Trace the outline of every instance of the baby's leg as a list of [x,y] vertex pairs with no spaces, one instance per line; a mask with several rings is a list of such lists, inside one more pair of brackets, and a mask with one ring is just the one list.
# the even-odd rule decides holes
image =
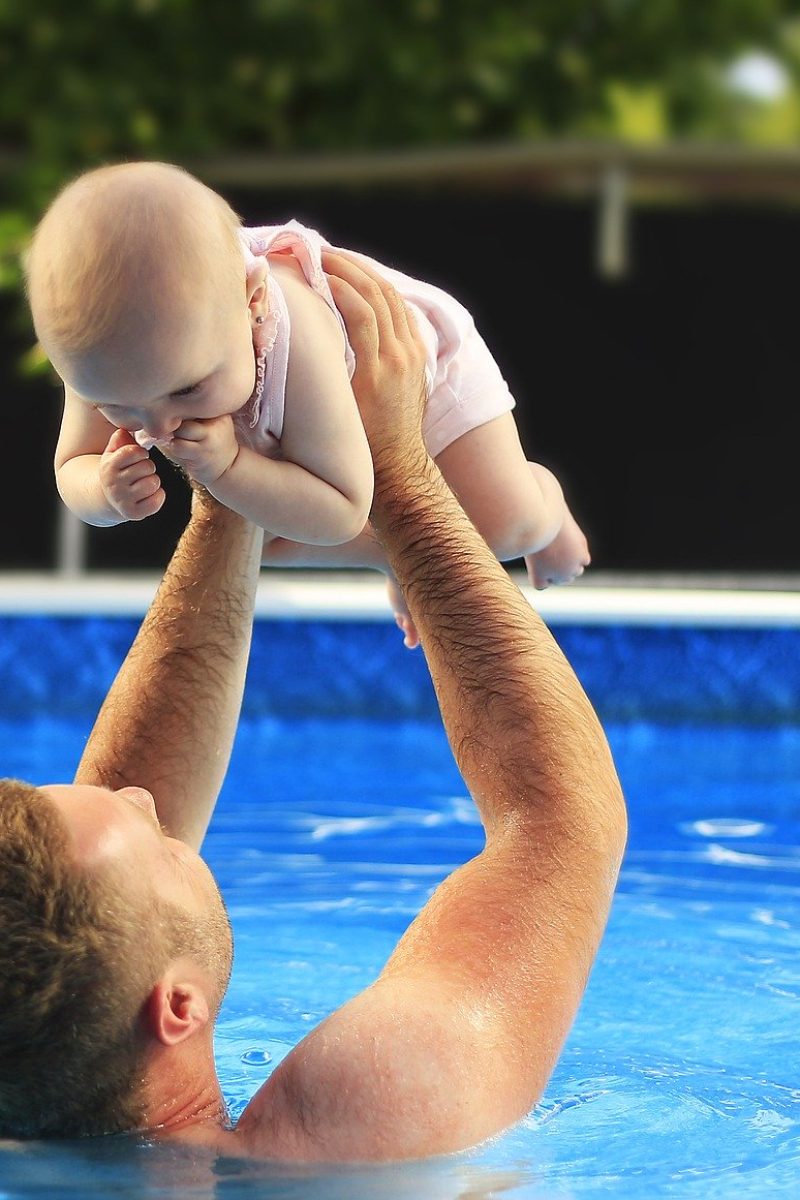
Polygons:
[[294,568],[313,567],[368,567],[383,571],[387,576],[388,596],[396,622],[404,634],[405,643],[410,649],[418,645],[418,638],[401,590],[389,568],[384,551],[368,524],[358,537],[344,544],[332,546],[307,545],[280,538],[265,537],[261,563],[266,566]]
[[[559,531],[551,542],[539,551],[524,556],[530,583],[538,590],[543,590],[552,585],[568,583],[580,576],[591,561],[586,537],[565,503],[563,521]],[[540,464],[530,463],[531,470],[542,469]]]
[[[565,503],[562,490],[555,476],[543,465],[527,462],[513,417],[508,412],[463,435],[439,454],[437,464],[474,524],[501,562],[525,556],[530,581],[537,589],[568,581],[580,575],[590,560],[586,540]],[[414,647],[418,639],[400,588],[389,570],[384,552],[368,525],[356,539],[338,546],[310,546],[277,538],[265,538],[262,563],[278,567],[369,567],[383,571],[388,577],[389,598],[397,623],[404,632],[406,645]]]
[[478,530],[501,562],[524,556],[531,582],[537,588],[570,581],[581,574],[590,561],[586,539],[568,509],[558,480],[546,467],[526,460],[513,415],[506,413],[463,435],[439,454],[437,462],[444,476]]
[[353,568],[368,567],[388,571],[386,556],[368,524],[357,538],[339,545],[325,546],[304,544],[281,538],[272,538],[266,534],[261,563],[266,566],[283,567],[333,567]]

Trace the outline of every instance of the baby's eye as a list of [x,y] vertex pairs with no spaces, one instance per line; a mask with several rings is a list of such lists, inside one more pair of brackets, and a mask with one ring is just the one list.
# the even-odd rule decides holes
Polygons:
[[183,397],[195,394],[200,391],[200,384],[195,384],[171,393],[173,397]]

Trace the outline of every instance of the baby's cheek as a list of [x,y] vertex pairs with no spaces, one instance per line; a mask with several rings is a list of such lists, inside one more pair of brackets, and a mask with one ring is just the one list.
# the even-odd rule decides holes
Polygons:
[[236,411],[247,403],[255,390],[257,375],[257,362],[255,350],[251,348],[250,352],[242,361],[235,384],[235,389],[229,398],[229,411],[233,406],[230,402],[235,395]]
[[110,424],[117,428],[126,428],[125,422],[117,415],[113,415],[100,407],[95,410]]

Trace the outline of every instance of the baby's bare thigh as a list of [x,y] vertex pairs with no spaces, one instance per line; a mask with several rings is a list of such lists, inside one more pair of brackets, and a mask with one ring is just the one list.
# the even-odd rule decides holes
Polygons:
[[516,423],[511,413],[505,413],[487,423],[467,432],[440,452],[436,460],[440,470],[467,513],[481,531],[484,522],[495,525],[497,518],[514,516],[527,511],[536,498],[536,488],[520,439]]

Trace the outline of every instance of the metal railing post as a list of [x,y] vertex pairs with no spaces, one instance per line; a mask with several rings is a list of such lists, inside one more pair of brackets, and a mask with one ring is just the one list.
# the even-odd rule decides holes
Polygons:
[[626,274],[629,266],[628,249],[629,202],[628,197],[628,173],[622,166],[609,164],[603,171],[600,186],[596,253],[597,269],[603,277],[609,279],[620,279]]
[[56,571],[61,578],[72,579],[80,577],[85,573],[87,564],[88,527],[59,500],[59,508],[56,535]]

